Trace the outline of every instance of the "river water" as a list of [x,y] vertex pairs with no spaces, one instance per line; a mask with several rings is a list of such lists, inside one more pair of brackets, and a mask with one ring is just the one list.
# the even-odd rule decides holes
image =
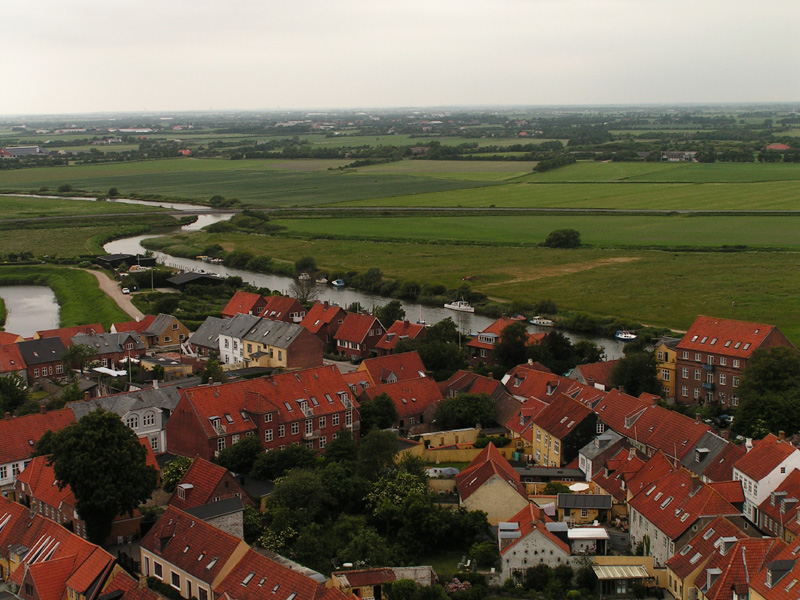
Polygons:
[[5,331],[32,338],[36,331],[58,328],[59,324],[59,306],[53,292],[49,287],[41,286],[19,285],[21,286],[0,286],[0,296],[4,301],[7,312]]
[[[264,287],[287,294],[293,280],[286,277],[262,274],[186,258],[177,257],[160,252],[152,252],[158,262],[180,270],[213,273],[223,276],[239,276],[246,282],[258,287]],[[478,315],[401,301],[407,318],[412,321],[423,320],[430,325],[450,317],[457,325],[460,332],[465,335],[481,331],[490,325],[495,319]],[[329,285],[320,285],[317,300],[326,301],[345,307],[357,301],[367,309],[386,304],[389,300],[383,297],[359,292],[345,288],[334,288]],[[147,251],[140,243],[153,235],[143,235],[111,241],[103,247],[110,254],[124,253],[136,255]],[[607,338],[583,336],[574,333],[561,331],[574,343],[582,339],[590,340],[603,347],[607,360],[616,359],[622,356],[623,344],[616,340]],[[232,214],[200,214],[194,223],[181,227],[181,231],[196,231],[208,225],[231,218]],[[528,329],[532,332],[550,332],[552,328],[541,327],[528,324]],[[189,209],[175,208],[189,212],[197,207]],[[139,201],[128,201],[135,204]]]

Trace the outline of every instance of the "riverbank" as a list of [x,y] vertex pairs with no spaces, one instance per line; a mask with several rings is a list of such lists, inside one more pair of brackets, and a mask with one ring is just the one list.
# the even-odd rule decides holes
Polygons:
[[84,269],[82,270],[94,276],[100,288],[104,293],[116,303],[118,307],[129,315],[132,319],[141,320],[145,315],[132,303],[131,296],[123,294],[117,282],[112,279],[104,272],[93,270]]

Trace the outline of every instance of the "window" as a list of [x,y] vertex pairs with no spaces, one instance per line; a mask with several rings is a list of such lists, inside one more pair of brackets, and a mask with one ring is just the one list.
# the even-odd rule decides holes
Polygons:
[[326,426],[326,416],[320,416],[319,419],[319,427],[320,429],[324,429]]
[[238,350],[238,340],[234,340],[233,343],[233,350]]
[[483,358],[487,357],[487,353],[486,349],[481,349],[480,352],[480,356]]
[[291,434],[294,435],[298,435],[299,433],[299,422],[293,422],[291,425]]
[[233,434],[232,437],[232,444],[234,444],[238,443],[240,436],[239,434]]
[[724,373],[720,373],[719,376],[719,384],[721,385],[725,385],[726,383],[726,374]]
[[143,417],[143,425],[146,426],[151,426],[155,424],[155,414],[151,412],[147,412]]
[[326,446],[326,436],[321,436],[319,445],[320,449],[324,449]]
[[12,464],[12,476],[15,477],[19,475],[21,471],[21,469],[19,463],[16,463]]
[[695,400],[699,399],[700,395],[700,392],[698,388],[694,388],[693,391],[693,397]]
[[695,353],[694,360],[697,362],[701,362],[701,354],[699,353]]
[[683,367],[682,370],[682,376],[684,379],[688,379],[689,375],[689,371],[687,367]]
[[307,435],[311,435],[313,431],[313,419],[307,419],[305,422],[305,434]]
[[225,338],[224,341],[224,348],[229,348],[229,339]]
[[186,593],[189,598],[192,598],[192,584],[190,580],[186,580]]
[[665,381],[670,381],[670,371],[667,369],[662,369],[662,380]]
[[657,357],[659,361],[663,361],[664,359],[664,352],[660,350],[657,353]]
[[161,579],[163,575],[162,572],[162,565],[159,563],[154,561],[154,572],[155,576]]
[[560,452],[560,442],[557,440],[553,440],[553,451],[556,455],[557,454]]
[[248,354],[252,353],[252,345],[253,344],[249,343],[247,345],[247,350]]
[[269,429],[265,431],[265,442],[272,442],[273,440],[273,429]]
[[701,379],[701,373],[699,369],[695,369],[694,372],[694,378],[696,381],[700,381]]
[[265,421],[265,423],[269,423],[272,422],[273,418],[273,415],[270,413],[268,413],[264,415]]
[[732,406],[738,406],[739,400],[738,396],[736,395],[732,395],[730,398],[731,407]]
[[584,508],[582,508],[581,511],[581,517],[585,518],[588,517],[588,509]]
[[282,360],[282,352],[280,349],[278,352],[278,359],[279,361]]
[[689,354],[688,351],[683,351],[682,353],[682,357],[683,359],[687,359],[689,358]]
[[738,359],[733,359],[732,364],[733,368],[739,368],[740,364],[740,360]]
[[7,466],[3,465],[5,466],[0,466],[0,480],[5,479],[7,476]]
[[158,452],[159,450],[159,442],[158,437],[155,437],[150,439],[150,443],[151,447],[154,452]]
[[727,362],[727,361],[726,357],[720,357],[719,362],[720,365],[722,366],[726,366]]
[[739,376],[732,376],[732,386],[734,387],[738,387],[739,385]]
[[313,450],[314,448],[314,441],[312,440],[308,440],[306,443],[306,448]]
[[206,589],[202,588],[198,588],[198,599],[201,600],[208,600],[208,592]]
[[171,341],[171,336],[164,336],[164,342],[166,343],[170,343]]
[[130,415],[126,420],[126,424],[129,428],[134,429],[138,428],[139,424],[139,420],[137,415]]
[[283,438],[285,435],[285,425],[279,425],[278,430],[278,437]]
[[340,415],[337,413],[332,415],[332,426],[339,426],[340,422]]
[[352,410],[347,410],[345,414],[345,425],[349,427],[350,426],[352,425]]
[[541,442],[542,438],[541,434],[541,430],[537,428],[536,431],[536,440],[537,442]]
[[707,358],[707,364],[709,365],[713,365],[714,363],[714,356],[712,355],[708,355]]
[[63,374],[63,364],[58,364],[60,365],[56,365],[56,374]]
[[597,422],[596,429],[596,433],[601,434],[604,432],[604,428],[605,428],[604,424],[601,422]]
[[171,571],[171,585],[177,589],[180,589],[180,576],[177,572]]
[[224,449],[225,449],[225,438],[220,436],[217,440],[217,450],[220,451]]
[[40,369],[36,368],[34,370],[34,377],[37,378],[39,377],[39,370]]

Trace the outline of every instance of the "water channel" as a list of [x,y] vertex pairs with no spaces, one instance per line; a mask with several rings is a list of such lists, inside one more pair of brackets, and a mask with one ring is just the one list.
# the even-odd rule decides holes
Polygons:
[[8,332],[18,334],[24,337],[32,337],[36,331],[58,328],[59,324],[59,306],[52,290],[47,286],[22,285],[16,286],[0,286],[0,297],[4,301],[7,312],[6,322],[4,328]]
[[[203,262],[198,260],[177,257],[161,252],[152,252],[158,262],[180,270],[213,273],[223,276],[239,276],[245,281],[257,287],[265,287],[286,294],[293,280],[286,277],[262,274]],[[464,335],[481,331],[490,325],[495,319],[479,315],[402,301],[408,319],[414,321],[423,320],[430,325],[450,317]],[[359,292],[345,288],[334,288],[329,285],[320,286],[320,291],[317,300],[326,301],[345,307],[357,301],[367,309],[386,304],[389,300],[383,297]],[[126,253],[131,254],[141,254],[147,250],[140,243],[153,235],[142,235],[108,242],[103,248],[110,254]],[[603,347],[607,360],[621,358],[623,344],[617,340],[599,337],[591,337],[562,331],[573,343],[583,339],[590,340]],[[199,214],[197,222],[181,227],[181,231],[189,232],[198,230],[210,224],[232,218],[232,214]],[[188,215],[198,208],[190,205],[173,204],[169,207],[179,210],[186,210]],[[528,329],[532,332],[550,332],[552,328],[541,327],[528,324]],[[140,201],[127,200],[132,204]]]

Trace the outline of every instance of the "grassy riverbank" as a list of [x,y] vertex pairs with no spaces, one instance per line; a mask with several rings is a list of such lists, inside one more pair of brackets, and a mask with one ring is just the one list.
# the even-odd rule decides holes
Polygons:
[[96,279],[90,274],[80,270],[63,267],[45,266],[10,266],[2,265],[0,269],[0,285],[40,285],[50,287],[53,291],[60,307],[59,324],[63,327],[100,322],[107,328],[112,323],[131,319],[116,304],[115,302],[99,289]]

